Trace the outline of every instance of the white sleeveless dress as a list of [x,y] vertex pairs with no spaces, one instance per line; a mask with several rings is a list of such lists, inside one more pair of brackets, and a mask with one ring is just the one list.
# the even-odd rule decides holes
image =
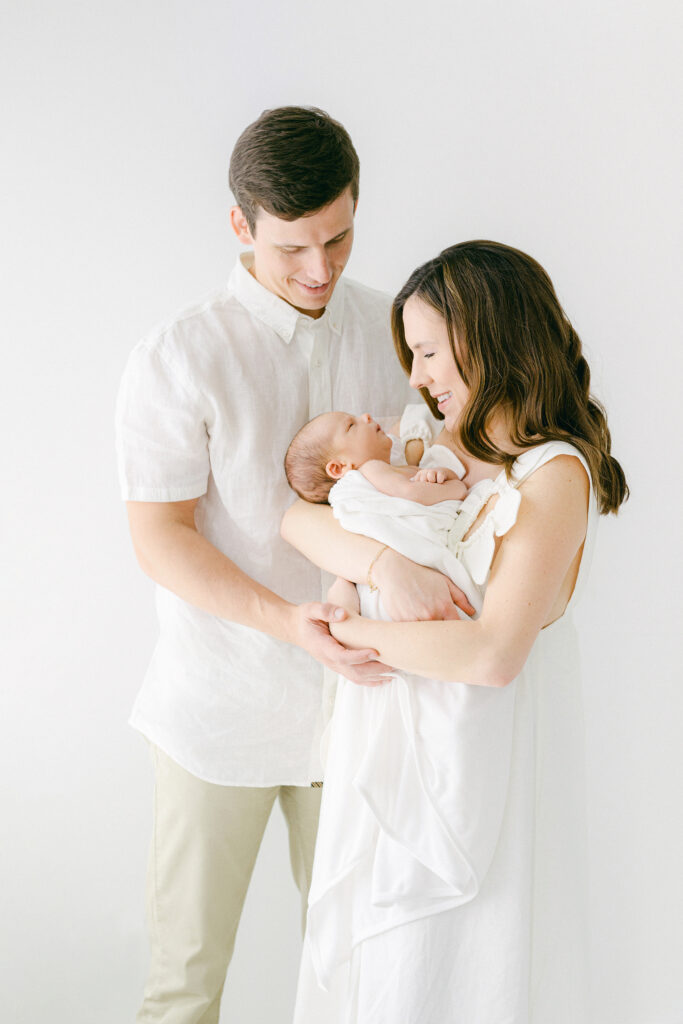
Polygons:
[[[323,800],[294,1024],[586,1024],[584,902],[586,888],[582,718],[577,642],[571,614],[588,569],[598,515],[591,488],[587,532],[577,585],[563,616],[540,633],[518,678],[502,690],[400,675],[380,688],[365,688],[340,680],[331,728]],[[464,500],[449,535],[448,546],[472,580],[468,592],[482,604],[496,539],[515,523],[519,501],[518,485],[559,453],[584,459],[571,445],[551,441],[526,452],[516,460],[510,481],[504,474],[476,485]],[[474,533],[462,539],[488,498],[496,492],[500,498]],[[363,614],[379,614],[365,588],[360,588]]]

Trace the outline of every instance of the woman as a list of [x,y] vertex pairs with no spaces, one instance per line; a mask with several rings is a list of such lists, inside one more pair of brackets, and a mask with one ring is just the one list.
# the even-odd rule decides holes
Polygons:
[[[580,690],[571,610],[587,568],[598,513],[615,512],[628,494],[623,472],[611,453],[604,410],[589,395],[589,373],[577,335],[560,307],[549,277],[535,261],[517,250],[487,241],[452,246],[413,274],[393,303],[393,332],[400,361],[434,413],[444,418],[448,440],[468,471],[464,482],[473,487],[453,528],[452,549],[472,580],[471,601],[482,610],[477,620],[397,622],[371,620],[353,612],[332,631],[347,646],[377,649],[380,660],[419,685],[470,701],[471,736],[448,743],[448,721],[420,719],[395,678],[375,690],[341,683],[334,716],[296,1020],[375,1024],[583,1024],[588,1020],[584,989],[582,757]],[[326,509],[298,503],[286,517],[283,534],[322,568],[379,587],[390,606],[394,555],[369,539],[344,535]],[[487,722],[507,723],[492,738]]]

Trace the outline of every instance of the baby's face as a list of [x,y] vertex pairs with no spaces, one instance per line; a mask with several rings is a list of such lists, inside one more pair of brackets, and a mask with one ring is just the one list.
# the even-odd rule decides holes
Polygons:
[[375,458],[388,463],[391,450],[391,439],[373,419],[369,414],[354,415],[340,412],[327,414],[325,428],[329,431],[330,445],[336,459],[344,463],[345,469],[354,469]]

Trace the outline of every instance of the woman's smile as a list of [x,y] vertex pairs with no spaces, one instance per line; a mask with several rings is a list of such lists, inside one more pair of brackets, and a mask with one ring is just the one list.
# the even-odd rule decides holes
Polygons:
[[446,323],[432,307],[414,295],[407,300],[403,309],[403,319],[406,342],[413,355],[410,383],[416,389],[426,388],[437,403],[439,412],[444,415],[446,427],[450,430],[454,429],[461,412],[469,397],[469,390],[461,376],[453,353]]

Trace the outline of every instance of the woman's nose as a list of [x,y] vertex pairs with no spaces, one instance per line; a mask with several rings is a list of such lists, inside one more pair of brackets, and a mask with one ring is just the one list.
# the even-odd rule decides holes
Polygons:
[[411,370],[409,381],[410,386],[415,389],[419,389],[425,385],[424,375],[418,368],[414,360]]

